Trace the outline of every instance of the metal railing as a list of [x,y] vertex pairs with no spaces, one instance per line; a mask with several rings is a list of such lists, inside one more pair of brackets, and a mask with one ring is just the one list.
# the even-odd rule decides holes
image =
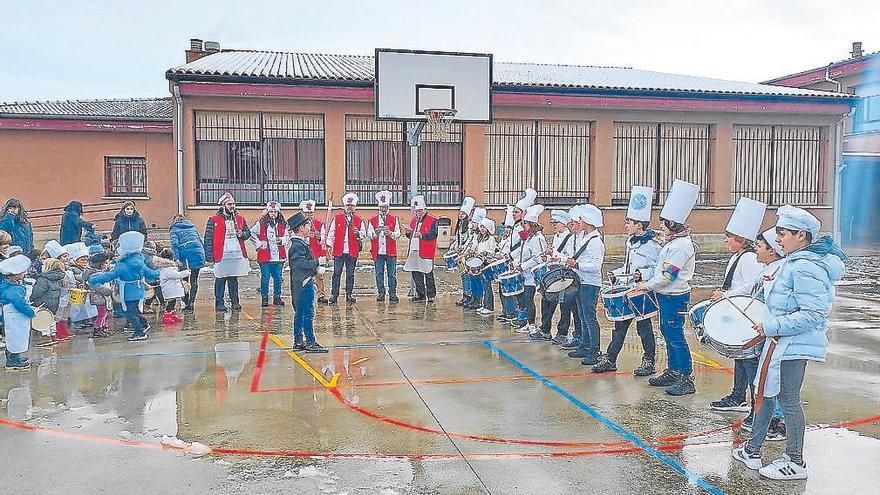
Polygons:
[[[351,115],[346,117],[345,130],[346,147],[345,182],[346,191],[357,193],[362,205],[376,205],[375,193],[385,189],[392,193],[392,204],[407,205],[410,176],[410,151],[406,141],[406,125],[400,122],[375,121],[372,117]],[[463,149],[463,127],[454,123],[446,136],[435,135],[427,126],[420,135],[418,190],[425,198],[429,205],[460,205],[462,194]]]
[[736,125],[734,131],[734,160],[732,173],[731,190],[734,202],[745,196],[773,205],[793,204],[804,205],[824,204],[827,198],[825,151],[827,145],[819,126],[804,126]]
[[663,204],[674,179],[685,180],[699,185],[701,190],[696,204],[708,204],[711,144],[712,139],[710,126],[705,124],[645,123],[617,122],[614,126],[615,157],[613,170],[612,205],[627,205],[633,184],[654,187],[654,204]]
[[546,205],[569,205],[586,202],[589,198],[589,177],[591,134],[591,122],[575,121],[495,121],[487,126],[485,191],[488,205],[513,204],[525,188],[530,187],[536,190],[538,196],[536,201]]
[[272,200],[291,205],[309,198],[323,204],[325,185],[324,125],[323,115],[232,112],[199,112],[195,116],[196,199],[199,204],[214,204],[225,191],[232,193],[238,203],[244,205],[260,205]]
[[[119,212],[124,201],[113,201],[83,204],[83,219],[93,223],[96,231],[100,231],[111,230],[115,219],[115,214]],[[28,218],[34,232],[45,233],[60,229],[61,223],[61,219],[64,213],[65,205],[33,209],[28,211]]]

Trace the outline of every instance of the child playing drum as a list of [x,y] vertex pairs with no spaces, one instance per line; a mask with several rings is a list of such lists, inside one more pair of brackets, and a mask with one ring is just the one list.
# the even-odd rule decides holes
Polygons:
[[[766,210],[766,204],[742,196],[738,202],[728,222],[725,233],[725,243],[729,252],[733,253],[727,265],[722,286],[714,291],[711,297],[712,301],[735,295],[750,295],[756,278],[761,269],[755,251],[754,244]],[[757,358],[734,359],[734,381],[732,391],[726,396],[709,404],[711,408],[718,411],[729,411],[746,412],[749,408],[746,399],[746,388],[750,389],[752,402],[755,400],[751,384],[757,369]]]
[[682,313],[687,310],[691,289],[689,282],[693,278],[695,269],[695,248],[690,236],[690,230],[685,223],[699,196],[699,185],[675,179],[660,215],[662,232],[666,238],[666,242],[659,253],[652,278],[636,285],[636,289],[643,292],[655,291],[659,305],[661,332],[666,343],[668,366],[660,375],[649,379],[649,386],[664,387],[667,394],[676,396],[696,393],[696,389],[691,375],[693,366],[688,344],[683,332],[684,318]]
[[[751,438],[733,452],[733,457],[765,477],[778,480],[798,480],[807,478],[807,466],[803,457],[805,418],[800,395],[808,361],[824,362],[827,349],[827,323],[835,294],[834,283],[843,277],[847,257],[828,235],[817,239],[821,226],[820,221],[807,211],[786,204],[777,210],[776,239],[787,256],[775,276],[765,282],[766,306],[771,315],[754,325],[756,332],[772,339],[766,341],[761,358],[761,369],[758,388],[761,402],[755,417]],[[777,400],[781,405],[785,416],[787,433],[785,453],[771,464],[762,467],[761,448],[770,425]]]
[[[626,241],[624,264],[611,272],[612,283],[624,282],[623,277],[630,277],[633,283],[651,279],[661,247],[657,240],[657,232],[648,228],[651,218],[651,208],[654,188],[642,186],[633,186],[624,226],[629,236]],[[644,377],[655,373],[655,358],[656,342],[650,318],[636,320],[636,329],[641,341],[643,350],[642,364],[633,371],[634,376]],[[633,319],[614,322],[614,330],[605,356],[591,369],[595,373],[617,371],[616,360],[622,348],[627,333]]]
[[[490,260],[497,248],[497,242],[494,235],[495,229],[495,221],[489,218],[483,218],[480,223],[479,234],[476,245],[476,255],[484,260],[484,264]],[[482,289],[480,296],[480,300],[481,306],[475,311],[480,315],[484,317],[488,317],[494,314],[494,294],[492,291],[492,281],[488,279],[482,274],[479,275]]]

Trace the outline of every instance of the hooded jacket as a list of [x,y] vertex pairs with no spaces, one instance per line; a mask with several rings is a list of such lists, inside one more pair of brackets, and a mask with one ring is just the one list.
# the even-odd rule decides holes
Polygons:
[[124,214],[125,206],[116,214],[113,229],[111,235],[111,240],[117,240],[121,234],[130,231],[138,231],[147,236],[147,229],[145,223],[137,209],[135,209],[133,214],[130,216]]
[[44,273],[41,273],[36,276],[35,283],[31,293],[31,301],[34,306],[44,306],[53,313],[57,313],[65,274],[64,270],[55,270]]
[[71,201],[64,209],[64,213],[62,217],[60,232],[60,244],[65,245],[82,241],[82,232],[84,228],[92,229],[93,223],[82,220],[83,207],[81,202],[77,201]]
[[[11,304],[14,310],[28,318],[32,318],[35,314],[34,308],[29,305],[25,297],[26,293],[26,287],[22,284],[16,284],[10,282],[4,278],[0,277],[0,306]],[[58,301],[56,300],[56,306]]]
[[122,295],[122,299],[127,302],[134,301],[140,301],[144,296],[144,288],[142,280],[155,281],[159,279],[159,272],[147,266],[143,254],[139,253],[130,253],[118,259],[115,266],[111,270],[94,275],[89,280],[89,284],[101,284],[117,280],[121,282],[117,284],[117,290]]
[[169,229],[171,245],[171,249],[176,260],[185,262],[187,268],[192,269],[199,269],[205,266],[205,249],[200,235],[198,231],[190,220],[181,220],[172,224]]
[[842,278],[845,270],[843,262],[846,258],[829,237],[825,236],[809,246],[787,256],[774,279],[766,297],[766,303],[770,316],[761,323],[767,336],[790,340],[782,359],[787,360],[805,359],[817,361],[825,361],[827,341],[826,337],[828,317],[831,311],[835,292],[834,283]]
[[3,211],[0,214],[3,218],[0,218],[0,229],[9,233],[12,238],[12,244],[21,247],[24,253],[30,253],[33,249],[33,236],[31,224],[27,220],[26,214],[20,214],[16,216],[6,213],[6,209],[14,205],[24,210],[19,200],[12,198],[6,201]]

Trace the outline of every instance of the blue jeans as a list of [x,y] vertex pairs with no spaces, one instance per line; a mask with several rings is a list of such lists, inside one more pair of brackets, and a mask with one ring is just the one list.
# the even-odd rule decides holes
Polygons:
[[519,295],[518,306],[518,318],[517,322],[520,326],[526,324],[535,324],[536,309],[535,300],[536,286],[530,286],[526,285],[523,292]]
[[734,359],[734,381],[731,396],[738,402],[745,402],[746,390],[750,390],[750,394],[751,402],[754,403],[754,389],[753,382],[757,374],[757,370],[759,365],[759,357],[745,359]]
[[589,352],[598,352],[600,343],[599,326],[597,316],[597,304],[600,287],[592,285],[583,284],[579,286],[577,305],[577,309],[581,325],[581,344],[580,349]]
[[484,276],[481,276],[482,281],[483,285],[483,290],[482,307],[487,310],[494,311],[494,293],[492,290],[492,281],[488,279]]
[[315,285],[314,281],[310,280],[302,289],[299,294],[298,300],[294,302],[293,338],[296,343],[302,343],[311,344],[315,342],[315,338],[313,326],[314,315]]
[[346,273],[345,286],[346,297],[351,298],[353,294],[354,284],[354,273],[356,265],[356,258],[348,254],[344,254],[338,257],[334,257],[334,271],[332,277],[332,283],[331,294],[333,299],[338,298],[340,290],[341,275],[344,267]]
[[261,274],[260,287],[260,292],[262,299],[268,299],[268,294],[270,278],[271,277],[273,285],[273,293],[275,298],[280,298],[282,293],[282,274],[283,262],[267,262],[259,264]]
[[141,336],[145,334],[144,325],[144,321],[141,316],[139,305],[140,301],[126,301],[125,304],[124,315],[127,321],[131,324],[134,331],[134,335]]
[[378,292],[378,296],[384,297],[386,293],[385,282],[385,274],[387,271],[388,285],[388,293],[391,295],[396,295],[397,287],[396,262],[397,257],[379,254],[375,262],[375,272],[376,284]]
[[770,422],[779,403],[784,413],[786,428],[786,444],[785,451],[794,462],[802,463],[805,426],[805,418],[801,400],[801,392],[807,360],[786,360],[781,362],[780,378],[781,382],[779,395],[771,398],[764,397],[760,410],[755,413],[752,435],[748,442],[748,449],[752,452],[759,451],[764,441]]
[[691,375],[693,366],[688,344],[683,331],[684,321],[683,312],[687,311],[690,293],[671,295],[656,293],[659,306],[660,329],[666,345],[668,365],[669,369],[677,371],[685,375]]
[[506,316],[514,316],[516,312],[517,301],[516,297],[502,295],[500,285],[499,288],[499,294],[502,305],[502,314]]

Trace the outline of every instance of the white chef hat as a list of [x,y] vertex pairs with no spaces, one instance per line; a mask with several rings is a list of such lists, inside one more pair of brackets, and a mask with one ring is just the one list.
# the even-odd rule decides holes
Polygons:
[[784,250],[780,244],[776,241],[777,234],[774,226],[761,234],[761,238],[768,243],[768,244],[780,257],[784,256]]
[[653,195],[653,188],[645,186],[639,186],[637,185],[632,187],[626,218],[637,221],[651,222],[651,210]]
[[314,200],[304,200],[300,202],[299,206],[302,212],[307,213],[312,213],[315,211],[316,203]]
[[466,213],[464,214],[470,215],[472,210],[475,205],[475,199],[469,196],[467,196],[462,199],[463,201],[459,211]]
[[62,255],[66,253],[66,251],[62,245],[58,241],[54,240],[50,240],[45,243],[44,247],[44,251],[48,253],[50,257],[56,259]]
[[766,209],[766,204],[746,197],[741,197],[738,202],[735,209],[732,214],[726,227],[726,232],[745,238],[752,241],[755,241],[764,217]]
[[599,229],[604,226],[602,211],[594,205],[588,203],[580,206],[580,220]]
[[673,221],[680,224],[684,224],[697,201],[699,194],[699,186],[695,184],[677,179],[674,180],[671,188],[660,214],[661,219]]
[[411,206],[413,210],[422,210],[427,209],[426,201],[423,195],[417,195],[412,198],[411,202]]
[[540,215],[544,212],[545,207],[542,205],[533,205],[526,208],[524,217],[524,221],[534,223],[538,223]]
[[353,193],[346,193],[342,198],[342,202],[343,206],[347,206],[351,205],[353,206],[357,206],[359,199],[357,194]]
[[551,219],[553,222],[557,222],[565,224],[569,223],[571,219],[569,213],[563,210],[553,209],[551,212]]
[[391,201],[392,195],[391,191],[385,190],[377,192],[375,196],[378,206],[389,206]]
[[480,222],[480,225],[488,230],[490,234],[494,234],[496,226],[495,221],[490,218],[486,217],[487,218],[483,218]]
[[821,222],[813,215],[806,210],[789,205],[783,205],[777,211],[778,218],[775,226],[794,231],[806,231],[810,233],[813,239],[816,239],[821,227]]
[[275,211],[280,212],[282,206],[280,202],[273,200],[271,200],[267,202],[266,207],[266,211]]
[[219,197],[218,201],[218,205],[222,205],[228,201],[236,202],[234,198],[230,192],[226,191]]
[[479,224],[487,215],[487,209],[480,207],[476,207],[473,212],[473,216],[471,221],[476,224]]
[[524,211],[531,206],[534,205],[535,200],[537,197],[537,192],[532,188],[526,188],[517,202],[515,206],[521,210]]
[[504,227],[513,227],[515,223],[515,220],[513,216],[514,207],[511,205],[506,205],[505,216],[503,223]]
[[145,237],[142,233],[135,231],[129,231],[120,235],[118,240],[117,255],[122,256],[128,254],[141,252],[144,246]]
[[32,261],[26,256],[20,254],[4,260],[0,264],[0,274],[7,275],[16,275],[25,273],[32,267]]

